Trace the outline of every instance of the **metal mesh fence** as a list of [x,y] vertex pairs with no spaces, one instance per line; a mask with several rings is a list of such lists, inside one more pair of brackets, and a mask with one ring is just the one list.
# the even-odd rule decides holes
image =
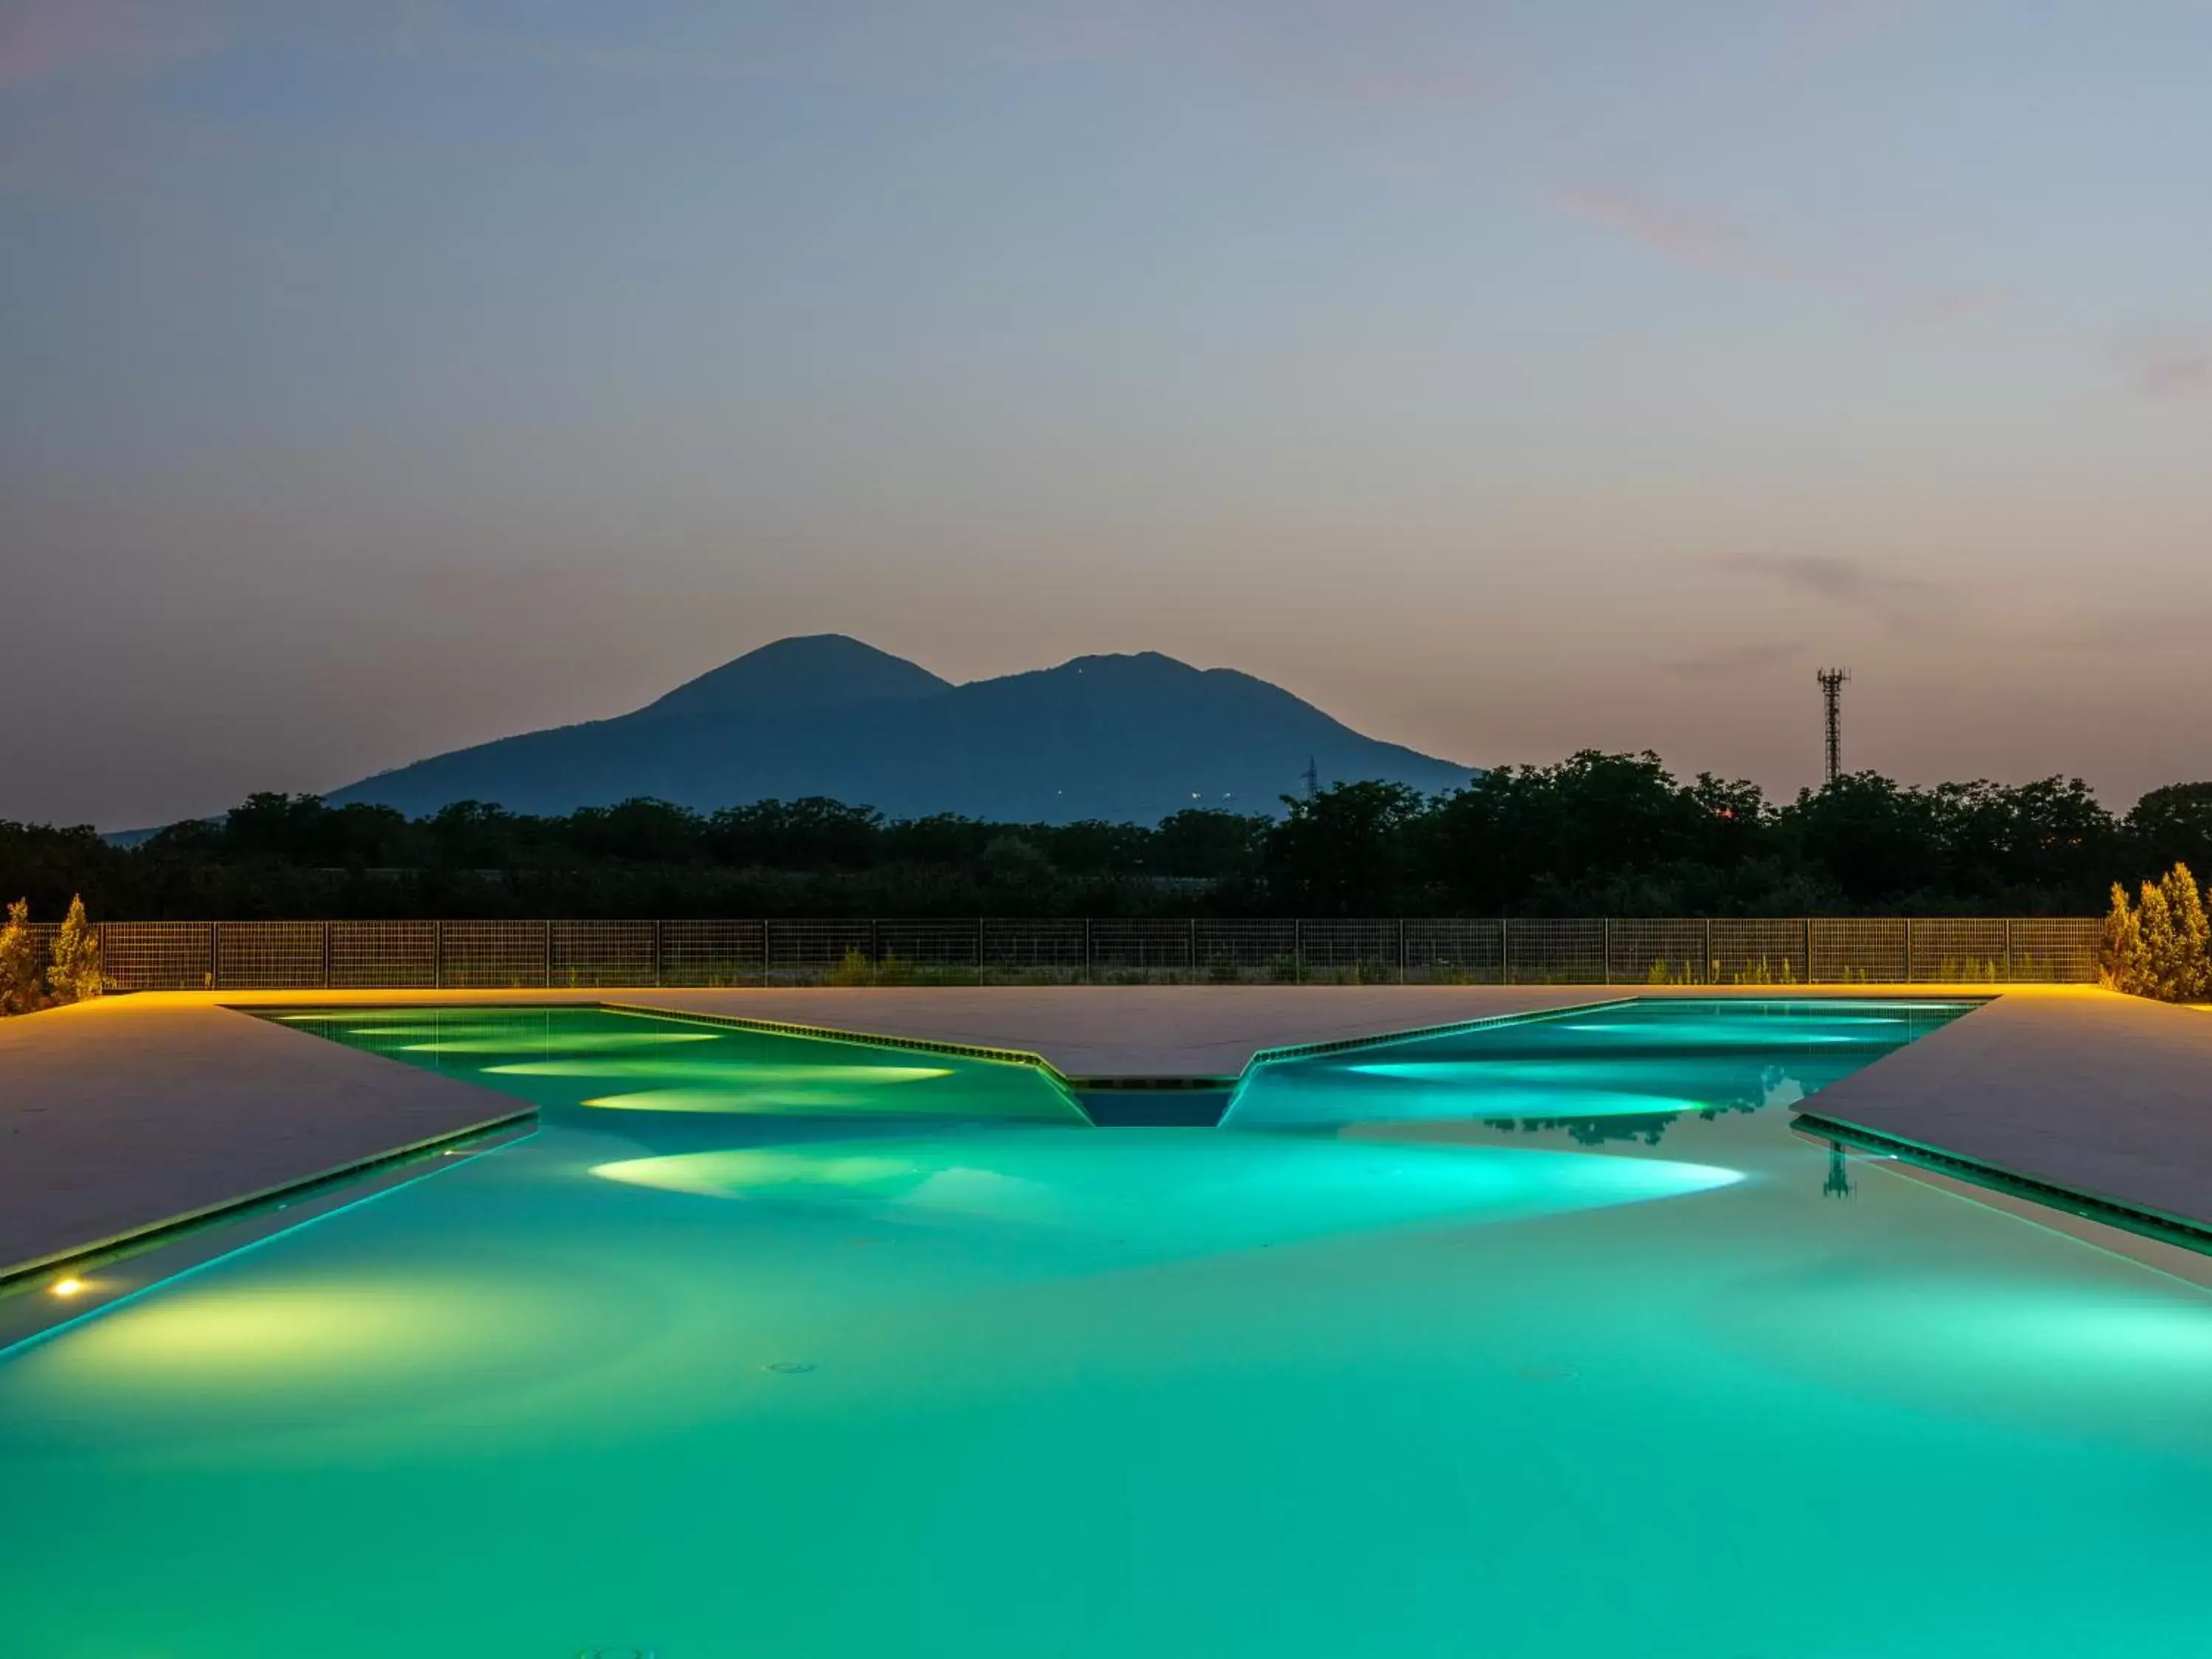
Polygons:
[[1296,966],[1301,978],[1329,982],[1393,982],[1401,979],[1403,960],[1401,923],[1394,920],[1305,921],[1297,924],[1298,949]]
[[1706,982],[1725,985],[1798,984],[1809,978],[1810,927],[1803,919],[1714,919],[1710,922],[1711,942]]
[[2010,982],[2094,982],[2096,978],[2096,957],[2103,924],[2096,919],[2018,919],[2008,922],[2007,977]]
[[212,923],[104,923],[100,929],[103,976],[112,988],[121,990],[189,989],[208,988],[216,982],[215,932]]
[[327,984],[330,969],[325,957],[326,929],[318,923],[280,922],[217,923],[214,927],[215,984],[226,988],[317,988]]
[[1908,922],[1898,918],[1818,919],[1811,926],[1809,933],[1811,957],[1808,978],[1819,983],[1899,982],[1906,979]]
[[546,986],[550,981],[550,927],[540,922],[485,921],[455,921],[439,924],[439,985],[448,988],[499,988]]
[[1406,975],[1409,981],[1434,983],[1501,983],[1504,981],[1506,923],[1498,920],[1410,919],[1403,921]]
[[676,921],[659,923],[659,982],[670,986],[727,986],[761,982],[767,968],[766,923],[757,921]]
[[1506,981],[1514,983],[1602,983],[1607,981],[1606,944],[1607,923],[1601,920],[1572,919],[1514,919],[1505,923],[1504,957]]
[[860,973],[874,960],[875,923],[869,921],[777,921],[765,922],[766,971],[771,981],[792,981]]
[[1194,972],[1208,982],[1294,982],[1299,975],[1302,927],[1309,925],[1289,920],[1201,920],[1195,924],[1193,940]]
[[2002,982],[2007,976],[2007,923],[2002,920],[1957,918],[1913,919],[1908,925],[1908,943],[1911,957],[1905,976],[1911,981],[1951,983]]
[[1089,961],[1089,923],[1080,920],[1042,920],[988,919],[982,923],[982,972],[993,979],[1014,982],[1051,983],[1079,981],[1087,974]]
[[1607,926],[1607,957],[1609,981],[1619,983],[1698,984],[1708,982],[1711,973],[1707,923],[1698,920],[1621,919]]
[[883,921],[876,924],[875,960],[896,971],[904,969],[948,970],[969,969],[980,973],[984,959],[984,925],[981,919],[970,921]]
[[425,921],[352,921],[327,923],[330,988],[428,988],[439,984],[439,923]]
[[27,923],[26,929],[37,960],[41,963],[50,962],[54,944],[61,931],[61,923]]
[[[1358,982],[1765,985],[1768,984],[2094,982],[2100,923],[2095,919],[1938,918],[1164,920],[1048,919],[601,921],[111,922],[101,926],[103,966],[113,989],[635,988],[776,983]],[[33,929],[42,957],[58,928],[45,923]]]
[[1179,976],[1191,975],[1195,964],[1197,927],[1195,921],[1096,919],[1091,924],[1091,977],[1117,983],[1162,975]]
[[550,984],[574,988],[650,987],[657,982],[660,972],[657,924],[647,921],[568,921],[550,923],[547,957]]

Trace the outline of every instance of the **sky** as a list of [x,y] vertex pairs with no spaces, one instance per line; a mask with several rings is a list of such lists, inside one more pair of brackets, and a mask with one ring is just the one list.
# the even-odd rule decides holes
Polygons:
[[781,635],[844,631],[960,680],[1142,648],[1268,677],[1369,733],[1475,764],[1549,762],[1577,749],[1644,750],[1792,794],[1820,771],[1818,666],[1847,665],[1845,763],[1911,780],[2082,775],[2113,804],[2212,768],[2212,0],[1452,0],[543,1],[0,0],[0,624],[9,694],[0,730],[0,817],[127,827],[219,811],[255,789],[318,790],[467,742],[619,712]]

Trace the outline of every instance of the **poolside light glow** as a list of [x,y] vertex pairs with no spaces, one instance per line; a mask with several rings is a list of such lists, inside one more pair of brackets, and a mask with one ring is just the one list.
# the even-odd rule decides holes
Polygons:
[[51,1286],[51,1294],[66,1299],[77,1296],[89,1288],[86,1281],[73,1276],[62,1279]]

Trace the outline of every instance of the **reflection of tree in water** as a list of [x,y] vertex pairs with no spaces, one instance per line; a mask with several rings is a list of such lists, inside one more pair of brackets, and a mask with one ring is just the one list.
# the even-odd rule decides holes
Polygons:
[[[1490,1121],[1491,1127],[1501,1133],[1564,1132],[1577,1144],[1593,1147],[1609,1142],[1641,1140],[1647,1146],[1656,1146],[1668,1129],[1685,1115],[1680,1112],[1613,1115],[1606,1116],[1502,1119]],[[1711,1122],[1727,1115],[1753,1113],[1761,1109],[1758,1101],[1719,1102],[1702,1108],[1694,1114],[1699,1121]]]
[[1849,1198],[1854,1190],[1849,1177],[1847,1163],[1843,1147],[1839,1143],[1832,1141],[1827,1173],[1822,1189],[1823,1195],[1841,1198]]
[[1603,1117],[1501,1120],[1492,1126],[1503,1133],[1538,1133],[1563,1130],[1577,1144],[1595,1146],[1608,1141],[1632,1141],[1641,1138],[1646,1145],[1656,1146],[1680,1113],[1626,1115]]
[[[1677,1112],[1487,1120],[1492,1127],[1503,1133],[1563,1132],[1575,1143],[1587,1146],[1640,1140],[1647,1146],[1656,1146],[1668,1128],[1686,1114]],[[1784,1064],[1765,1065],[1745,1092],[1731,1097],[1713,1100],[1696,1109],[1693,1115],[1700,1121],[1711,1122],[1729,1115],[1753,1113],[1768,1107],[1788,1107],[1801,1102],[1808,1091]]]

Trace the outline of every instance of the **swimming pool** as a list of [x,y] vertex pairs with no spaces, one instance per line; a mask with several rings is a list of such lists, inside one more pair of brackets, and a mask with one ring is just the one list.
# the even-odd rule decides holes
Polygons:
[[1790,1105],[1967,1005],[1624,1005],[1274,1062],[1246,1078],[1220,1129],[1094,1129],[1037,1067],[582,1011],[357,1011],[292,1023],[525,1095],[542,1109],[538,1133],[283,1233],[0,1358],[0,1620],[15,1651],[45,1656],[373,1656],[1103,1655],[2185,1655],[2212,1640],[2198,1579],[2212,1528],[2212,1304],[2197,1286],[1790,1131]]

